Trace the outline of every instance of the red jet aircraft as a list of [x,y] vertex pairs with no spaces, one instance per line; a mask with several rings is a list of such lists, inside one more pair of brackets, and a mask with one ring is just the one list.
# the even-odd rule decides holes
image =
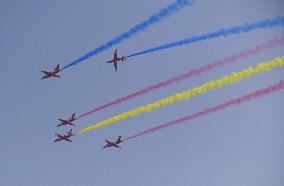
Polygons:
[[58,138],[54,140],[54,142],[63,141],[63,140],[66,141],[72,142],[69,138],[72,136],[74,136],[74,134],[72,134],[72,129],[69,131],[68,131],[66,135],[55,134]]
[[50,72],[46,71],[40,71],[45,74],[42,78],[43,79],[49,78],[52,77],[56,77],[60,78],[60,76],[56,74],[59,73],[61,70],[59,66],[59,63],[56,67],[55,69],[54,67],[54,71]]
[[61,123],[57,125],[57,127],[65,125],[70,125],[74,126],[76,125],[71,122],[73,122],[78,119],[75,117],[75,112],[70,118],[66,120],[62,119],[58,119]]
[[121,59],[120,57],[119,59],[117,55],[117,50],[116,48],[113,59],[109,61],[106,62],[109,63],[113,63],[114,65],[115,71],[117,71],[117,65],[118,61],[122,61],[122,62],[128,59],[126,57],[122,55]]
[[105,141],[107,144],[102,148],[112,147],[121,148],[121,147],[117,145],[122,142],[124,141],[121,140],[121,136],[119,136],[117,140],[114,142],[113,142],[106,140]]

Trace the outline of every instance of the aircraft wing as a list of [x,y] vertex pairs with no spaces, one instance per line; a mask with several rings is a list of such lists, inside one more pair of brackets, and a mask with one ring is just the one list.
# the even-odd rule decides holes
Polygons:
[[60,138],[63,138],[63,136],[59,134],[54,134]]
[[57,127],[63,126],[65,124],[60,123],[62,124],[58,124]]
[[113,144],[114,147],[121,148],[121,147],[116,144]]
[[69,139],[68,139],[65,140],[71,142],[73,141]]
[[64,122],[66,121],[62,119],[58,119],[59,121],[63,123]]
[[43,73],[48,76],[50,75],[50,72],[44,71],[40,71]]

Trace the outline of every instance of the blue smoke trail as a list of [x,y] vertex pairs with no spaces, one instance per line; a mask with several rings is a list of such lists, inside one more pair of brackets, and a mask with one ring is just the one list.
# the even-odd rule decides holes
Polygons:
[[269,28],[277,26],[283,26],[284,24],[284,16],[279,16],[275,18],[274,18],[251,23],[247,23],[240,25],[242,26],[237,26],[229,28],[222,28],[215,32],[211,32],[209,33],[191,37],[192,38],[187,38],[182,40],[173,42],[156,47],[152,48],[139,52],[127,56],[127,58],[131,57],[148,53],[156,52],[160,50],[161,50],[178,46],[180,46],[193,43],[210,39],[217,38],[223,36],[225,37],[230,35],[244,33],[242,32],[247,32],[252,31],[258,29]]
[[81,57],[62,68],[63,69],[65,69],[69,67],[79,63],[106,50],[112,47],[113,46],[118,44],[125,40],[130,38],[140,32],[145,30],[146,29],[150,26],[155,24],[170,16],[172,14],[187,6],[188,5],[192,5],[194,1],[184,0],[177,0],[175,3],[171,4],[165,8],[161,9],[158,13],[153,15],[148,19],[141,23],[134,26],[134,27],[114,38],[109,40],[109,41],[90,52]]

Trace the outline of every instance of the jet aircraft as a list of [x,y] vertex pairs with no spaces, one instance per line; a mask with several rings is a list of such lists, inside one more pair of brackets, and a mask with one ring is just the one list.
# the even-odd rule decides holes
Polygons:
[[121,140],[121,136],[119,136],[117,140],[114,142],[106,140],[104,141],[107,143],[103,148],[111,147],[122,148],[117,144],[124,142]]
[[56,134],[55,134],[58,138],[54,140],[54,142],[63,141],[73,142],[71,141],[73,140],[68,139],[72,136],[74,136],[74,134],[72,134],[72,128],[71,130],[67,132],[68,133],[64,135]]
[[115,71],[117,71],[117,64],[119,61],[123,61],[122,62],[128,59],[126,57],[122,55],[122,56],[120,59],[117,55],[117,50],[116,48],[113,59],[109,61],[106,62],[109,63],[113,63],[114,65]]
[[57,64],[57,66],[53,69],[55,70],[51,72],[45,71],[40,71],[45,74],[42,78],[42,79],[51,78],[49,77],[54,77],[61,78],[59,77],[61,76],[57,75],[61,70],[59,66],[59,64]]
[[71,122],[73,122],[78,119],[75,117],[75,113],[73,114],[72,115],[69,119],[65,120],[66,119],[58,119],[61,123],[57,125],[57,127],[65,125],[70,125],[74,126],[76,125]]

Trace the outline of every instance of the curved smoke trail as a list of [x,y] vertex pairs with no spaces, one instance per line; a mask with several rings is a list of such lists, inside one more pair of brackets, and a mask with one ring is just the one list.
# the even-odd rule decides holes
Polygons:
[[163,87],[165,87],[173,83],[174,83],[193,77],[191,76],[196,76],[214,69],[221,66],[236,62],[247,57],[257,54],[271,48],[284,44],[284,37],[279,37],[281,38],[276,38],[265,42],[252,48],[244,50],[238,53],[224,58],[224,59],[213,62],[215,63],[208,64],[179,75],[170,78],[164,81],[150,86],[130,94],[126,96],[121,97],[117,99],[100,106],[97,107],[83,114],[78,117],[79,118],[92,114],[98,111],[112,106],[131,99],[142,95]]
[[111,39],[97,48],[90,52],[84,55],[76,60],[65,66],[61,69],[65,69],[81,62],[104,51],[110,48],[115,45],[119,44],[125,40],[130,38],[142,31],[143,31],[152,25],[153,25],[160,22],[174,13],[180,10],[188,5],[192,5],[193,1],[185,0],[177,0],[175,3],[171,4],[165,8],[161,9],[158,13],[153,15],[148,19],[141,23],[136,25],[127,31],[112,39]]
[[189,121],[195,119],[199,117],[205,116],[211,113],[216,112],[220,110],[222,110],[237,104],[242,104],[257,98],[260,97],[265,96],[272,93],[277,92],[283,89],[284,87],[284,82],[283,80],[278,83],[263,89],[260,89],[256,91],[238,98],[235,98],[231,100],[215,106],[213,107],[209,107],[205,109],[204,110],[191,115],[186,116],[166,123],[143,131],[129,137],[124,140],[127,140],[135,138],[149,134],[174,125],[180,124],[183,122]]
[[223,86],[236,84],[243,79],[246,79],[259,73],[260,73],[284,66],[284,57],[278,57],[280,58],[275,58],[265,63],[259,64],[253,68],[249,67],[239,72],[233,72],[228,76],[224,76],[216,80],[205,83],[202,85],[189,90],[178,93],[174,95],[155,102],[149,104],[115,116],[80,130],[77,134],[83,133],[98,128],[132,117],[139,115],[146,112],[149,112],[155,109],[178,102],[178,101],[187,100],[192,97],[200,94],[204,94],[208,91],[223,87]]
[[284,16],[278,16],[277,18],[271,19],[263,20],[255,22],[242,24],[243,25],[227,28],[222,28],[217,31],[195,36],[178,41],[173,42],[161,45],[161,46],[156,47],[132,54],[126,57],[128,58],[139,55],[156,52],[160,50],[162,50],[170,48],[189,44],[202,41],[211,39],[221,37],[221,36],[226,37],[226,36],[238,34],[251,31],[258,29],[271,28],[277,26],[283,26],[284,24]]

